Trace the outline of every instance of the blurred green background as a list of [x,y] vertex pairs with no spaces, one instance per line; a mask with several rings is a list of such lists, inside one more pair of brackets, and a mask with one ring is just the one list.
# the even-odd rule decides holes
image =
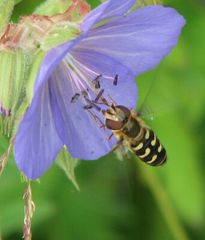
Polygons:
[[[205,179],[205,63],[204,55],[205,51],[205,4],[203,0],[187,1],[166,0],[164,3],[177,9],[185,18],[187,23],[180,38],[179,43],[169,56],[161,63],[157,69],[138,77],[139,93],[140,97],[139,106],[145,101],[145,105],[153,112],[154,120],[147,120],[149,124],[155,131],[168,150],[168,163],[164,167],[155,169],[145,165],[135,159],[126,159],[120,162],[113,153],[97,161],[82,161],[76,170],[76,177],[81,189],[79,193],[56,164],[42,177],[40,183],[32,183],[33,197],[36,205],[36,209],[32,225],[33,239],[40,240],[127,240],[143,239],[148,240],[192,239],[197,240],[205,239],[205,189],[204,185]],[[22,196],[26,184],[20,182],[20,176],[13,161],[9,161],[6,169],[0,179],[0,239],[7,240],[22,239],[23,211],[23,203]],[[36,0],[29,1],[25,0],[15,6],[14,18],[22,14],[30,14],[41,1]],[[0,154],[4,149],[6,141],[1,140],[0,145]],[[99,4],[98,0],[89,1],[93,7]]]

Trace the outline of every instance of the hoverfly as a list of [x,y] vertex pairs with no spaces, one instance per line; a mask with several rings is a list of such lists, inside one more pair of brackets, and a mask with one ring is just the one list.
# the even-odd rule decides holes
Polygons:
[[124,147],[128,148],[132,152],[137,155],[139,159],[148,164],[152,166],[159,166],[165,163],[167,159],[166,151],[153,131],[148,127],[145,124],[137,112],[130,110],[126,107],[121,105],[113,105],[107,109],[103,111],[105,118],[105,124],[106,128],[110,129],[115,137],[119,140],[119,143],[122,143]]

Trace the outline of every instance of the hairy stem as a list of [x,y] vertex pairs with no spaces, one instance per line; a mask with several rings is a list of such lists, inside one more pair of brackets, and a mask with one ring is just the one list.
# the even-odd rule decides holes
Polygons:
[[179,240],[188,240],[189,238],[183,227],[180,222],[176,212],[175,211],[168,197],[159,180],[153,171],[148,167],[143,164],[139,164],[139,169],[140,167],[141,174],[146,183],[153,195],[157,203],[162,215],[164,218],[167,224],[169,229],[172,234],[174,239]]
[[31,232],[31,221],[33,214],[35,210],[35,206],[33,201],[32,198],[32,194],[31,189],[30,182],[28,179],[28,185],[27,185],[23,196],[24,202],[24,218],[23,235],[23,239],[26,240],[31,240],[32,235]]

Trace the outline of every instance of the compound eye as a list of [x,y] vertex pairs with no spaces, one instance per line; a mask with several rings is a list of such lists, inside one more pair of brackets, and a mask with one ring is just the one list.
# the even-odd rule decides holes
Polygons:
[[108,119],[107,118],[105,124],[108,129],[114,130],[118,130],[122,129],[122,128],[124,124],[124,123],[120,121],[116,121]]
[[131,113],[129,109],[126,107],[122,105],[118,105],[114,108],[117,108],[121,110],[124,114],[127,119],[129,118]]

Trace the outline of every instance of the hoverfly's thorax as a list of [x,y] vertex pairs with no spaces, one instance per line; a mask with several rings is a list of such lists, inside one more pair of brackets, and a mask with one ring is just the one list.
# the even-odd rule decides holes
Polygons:
[[127,137],[132,138],[136,138],[139,134],[141,130],[140,122],[135,118],[131,117],[129,119],[123,127],[122,131]]

